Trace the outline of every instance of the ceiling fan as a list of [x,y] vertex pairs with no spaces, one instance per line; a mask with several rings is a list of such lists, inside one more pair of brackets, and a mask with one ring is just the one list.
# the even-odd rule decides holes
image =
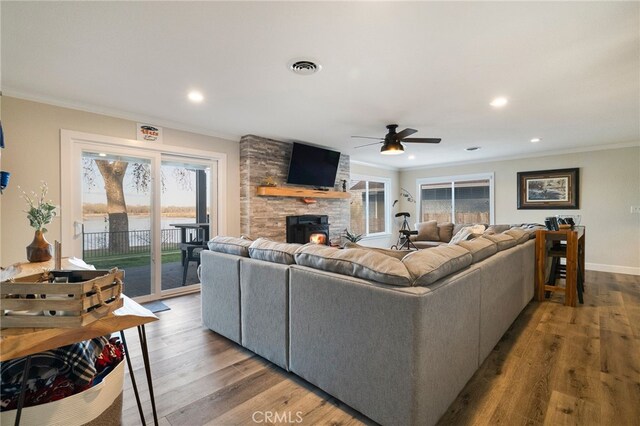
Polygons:
[[352,138],[357,138],[376,139],[381,142],[372,143],[358,146],[354,148],[359,148],[374,145],[378,143],[383,143],[379,153],[386,155],[396,155],[404,153],[404,148],[401,142],[412,143],[431,143],[435,144],[440,143],[441,139],[439,138],[407,138],[418,131],[414,129],[407,128],[397,133],[396,134],[397,124],[390,124],[385,127],[389,130],[388,131],[384,138],[361,136],[352,136]]

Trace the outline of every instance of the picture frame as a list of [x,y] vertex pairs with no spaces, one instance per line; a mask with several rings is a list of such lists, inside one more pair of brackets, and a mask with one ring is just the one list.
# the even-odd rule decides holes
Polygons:
[[518,199],[517,209],[579,209],[579,168],[567,168],[550,170],[517,172]]

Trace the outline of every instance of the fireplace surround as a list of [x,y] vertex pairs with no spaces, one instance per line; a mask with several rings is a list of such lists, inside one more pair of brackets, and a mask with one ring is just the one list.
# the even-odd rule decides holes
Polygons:
[[[244,135],[240,141],[240,233],[254,239],[262,237],[281,242],[286,242],[286,217],[293,215],[327,215],[330,225],[329,240],[339,240],[343,230],[349,228],[350,210],[350,199],[317,198],[315,203],[307,204],[300,198],[277,196],[259,196],[257,188],[264,184],[265,180],[270,179],[280,188],[296,188],[285,184],[291,152],[292,143],[272,140],[252,135]],[[349,155],[341,154],[334,191],[340,191],[342,180],[350,181]]]
[[305,244],[309,242],[313,242],[319,244],[329,245],[329,230],[328,215],[301,215],[297,216],[286,216],[286,241],[289,243],[298,243]]

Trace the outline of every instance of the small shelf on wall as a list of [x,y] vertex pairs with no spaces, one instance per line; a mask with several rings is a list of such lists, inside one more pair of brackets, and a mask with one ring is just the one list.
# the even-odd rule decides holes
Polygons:
[[347,192],[314,190],[310,189],[291,187],[281,187],[257,186],[257,196],[285,197],[308,198],[342,199],[348,199],[352,196]]

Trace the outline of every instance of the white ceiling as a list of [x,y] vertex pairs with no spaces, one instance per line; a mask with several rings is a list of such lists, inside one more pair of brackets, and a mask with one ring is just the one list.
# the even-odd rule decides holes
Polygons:
[[[408,167],[439,164],[635,142],[640,140],[640,2],[449,2],[331,2],[112,2],[1,2],[2,23],[2,87],[4,94],[109,113],[238,140],[241,135],[254,134],[281,140],[296,140],[338,149],[356,160],[395,167]],[[368,140],[352,139],[350,135],[384,136],[389,122],[420,130],[414,137],[442,137],[441,145],[406,144],[406,151],[417,158],[380,156],[377,146],[353,149]],[[292,58],[312,58],[322,65],[322,71],[309,77],[296,75],[286,69]],[[199,89],[206,98],[201,105],[192,104],[185,98],[188,90]],[[507,96],[510,104],[498,111],[487,105],[497,95]],[[481,146],[480,151],[466,152],[468,146]],[[544,139],[536,145],[529,142],[533,136]]]

